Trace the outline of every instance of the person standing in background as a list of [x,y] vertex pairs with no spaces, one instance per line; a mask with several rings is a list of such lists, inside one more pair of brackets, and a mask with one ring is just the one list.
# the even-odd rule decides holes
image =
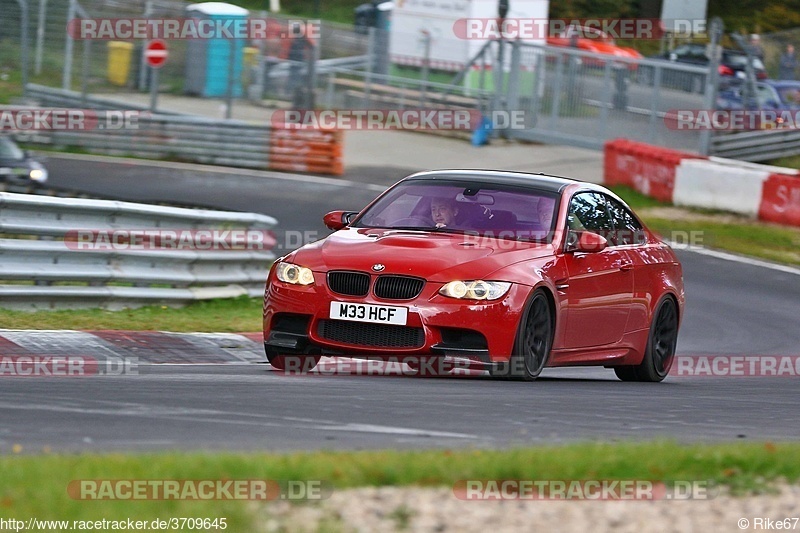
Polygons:
[[781,54],[779,62],[779,72],[778,79],[783,80],[796,80],[797,59],[795,53],[795,47],[791,44],[787,44],[784,53]]
[[751,34],[750,39],[751,54],[758,58],[763,62],[765,56],[763,47],[761,44],[760,36],[757,34]]

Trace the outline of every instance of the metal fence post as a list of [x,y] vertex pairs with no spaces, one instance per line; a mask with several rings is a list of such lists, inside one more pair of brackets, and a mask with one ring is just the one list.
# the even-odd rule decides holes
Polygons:
[[[65,90],[70,90],[71,86],[73,51],[74,41],[68,30],[66,33],[65,52],[65,56],[62,81],[62,88]],[[77,0],[69,0],[67,20],[68,23],[76,17],[76,8]]]
[[564,64],[565,54],[559,52],[555,76],[556,76],[553,89],[551,103],[550,126],[551,129],[555,130],[556,128],[560,107],[562,81],[564,76]]
[[315,95],[317,83],[317,63],[320,57],[320,45],[309,40],[307,40],[308,45],[310,48],[308,63],[306,109],[315,109],[316,100]]
[[88,91],[88,80],[90,75],[91,45],[91,40],[85,39],[83,42],[82,74],[81,87],[81,98],[82,106],[86,107]]
[[[146,61],[144,54],[144,48],[148,42],[145,39],[141,44],[141,52],[139,58],[139,66],[138,87],[140,91],[145,91],[148,87],[146,78],[148,73]],[[151,0],[147,0],[145,3],[145,9],[143,14],[143,18],[149,18],[153,12],[152,4]]]
[[604,66],[603,81],[603,87],[604,93],[610,96],[608,106],[603,100],[600,110],[600,128],[599,133],[601,139],[605,139],[606,126],[608,121],[609,107],[614,104],[611,100],[613,92],[611,86],[611,68],[612,62],[606,61]]
[[507,92],[507,110],[515,110],[519,107],[520,79],[519,74],[521,70],[521,50],[519,41],[513,41],[511,44],[511,61]]
[[[715,108],[718,87],[720,54],[721,54],[720,42],[724,31],[724,25],[722,19],[718,17],[714,17],[711,22],[711,41],[710,45],[711,55],[709,65],[709,73],[707,81],[704,102],[705,108],[711,110]],[[710,155],[711,137],[712,132],[708,129],[700,130],[698,152],[702,155]],[[748,65],[752,67],[751,58],[748,50]]]
[[232,38],[228,40],[229,46],[229,60],[227,76],[227,82],[225,106],[225,119],[231,119],[232,115],[235,70],[236,54],[236,41]]
[[533,90],[531,107],[533,115],[531,123],[534,127],[537,125],[541,109],[542,97],[544,93],[544,71],[546,64],[546,51],[544,51],[540,48],[536,48],[536,61],[534,78],[533,83]]
[[651,94],[651,105],[648,135],[648,142],[654,143],[656,139],[656,135],[657,115],[660,89],[663,71],[662,66],[657,66],[654,73],[653,90]]
[[35,74],[41,74],[42,67],[43,51],[46,20],[46,12],[47,0],[40,0],[37,27],[37,36],[35,64]]
[[371,91],[371,82],[375,59],[376,49],[375,43],[376,31],[375,27],[369,27],[368,32],[368,63],[364,81],[364,106],[369,108],[371,97],[370,93]]
[[424,51],[422,69],[422,74],[421,72],[422,80],[420,102],[420,107],[425,107],[425,103],[427,99],[427,93],[430,70],[431,35],[429,31],[425,30],[422,30]]
[[21,59],[22,75],[23,95],[25,95],[28,82],[28,48],[29,44],[28,39],[29,19],[28,0],[18,0],[21,10]]

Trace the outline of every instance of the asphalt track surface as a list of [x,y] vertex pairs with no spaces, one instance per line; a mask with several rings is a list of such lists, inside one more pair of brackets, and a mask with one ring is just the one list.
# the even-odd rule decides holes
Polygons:
[[[266,450],[443,447],[495,447],[568,441],[673,438],[681,441],[732,440],[800,440],[798,377],[670,377],[662,384],[621,383],[606,368],[547,369],[535,383],[498,382],[483,376],[432,378],[381,375],[287,376],[272,371],[268,365],[242,362],[238,364],[178,365],[141,365],[136,375],[71,378],[0,378],[0,451],[18,443],[33,453],[47,446],[56,451],[183,449],[227,449]],[[174,201],[266,213],[278,218],[282,230],[323,232],[320,215],[335,208],[360,208],[383,188],[363,183],[308,179],[299,181],[265,173],[165,169],[161,167],[51,159],[52,184],[134,200]],[[790,269],[784,271],[688,251],[678,251],[684,266],[687,304],[677,351],[682,355],[799,355],[800,347],[800,275]]]

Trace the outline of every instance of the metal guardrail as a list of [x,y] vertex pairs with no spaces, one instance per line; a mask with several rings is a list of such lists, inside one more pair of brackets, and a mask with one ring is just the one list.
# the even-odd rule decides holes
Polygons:
[[[77,147],[98,153],[154,158],[172,158],[202,163],[253,168],[269,168],[269,152],[272,128],[268,125],[262,125],[234,120],[221,120],[197,116],[142,113],[138,116],[136,127],[127,127],[116,129],[74,130],[41,130],[25,138],[26,142],[53,146],[58,148]],[[79,93],[29,84],[29,96],[34,97],[46,107],[62,107],[117,110],[121,107],[118,101],[107,101],[93,97],[83,102]],[[124,109],[142,109],[128,104]]]
[[800,155],[800,130],[793,128],[764,131],[755,131],[718,135],[713,136],[711,140],[711,155],[754,162],[761,162],[791,156]]
[[[180,304],[196,300],[242,296],[258,297],[263,293],[266,271],[275,257],[271,250],[275,239],[267,232],[278,223],[274,218],[258,214],[166,207],[117,201],[56,198],[0,192],[0,307],[26,309],[74,307],[99,307],[111,309],[161,303]],[[264,235],[263,241],[250,246],[216,247],[195,246],[147,247],[122,241],[100,245],[98,240],[91,246],[80,246],[73,237],[79,232],[127,233],[135,230],[173,232],[183,235],[199,230],[246,230],[246,235]]]

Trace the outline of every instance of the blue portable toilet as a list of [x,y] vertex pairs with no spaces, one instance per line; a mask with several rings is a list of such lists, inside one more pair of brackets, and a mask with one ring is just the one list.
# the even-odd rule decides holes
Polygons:
[[[230,58],[232,47],[234,60],[233,77],[233,97],[239,97],[243,95],[242,79],[245,39],[230,39],[218,31],[214,31],[214,37],[210,39],[193,39],[188,42],[186,60],[185,93],[206,97],[223,97],[227,95]],[[216,28],[221,27],[228,20],[246,20],[250,12],[243,8],[223,2],[206,2],[186,6],[186,17],[200,20],[207,19],[213,20]],[[235,27],[230,23],[229,28]]]

